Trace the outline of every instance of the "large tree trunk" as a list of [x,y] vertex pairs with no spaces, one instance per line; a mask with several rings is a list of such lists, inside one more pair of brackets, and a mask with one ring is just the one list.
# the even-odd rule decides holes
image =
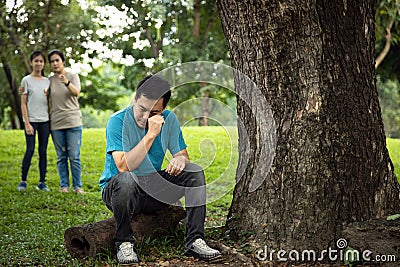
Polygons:
[[[353,1],[326,0],[318,1],[230,1],[218,0],[218,4],[225,34],[230,48],[232,67],[251,78],[259,88],[253,88],[235,76],[235,86],[238,96],[238,114],[246,129],[239,129],[239,155],[238,182],[236,186],[227,224],[233,237],[245,232],[255,232],[254,245],[260,247],[267,246],[271,249],[323,249],[335,245],[344,224],[384,216],[400,210],[398,186],[388,154],[375,82],[374,56],[374,1],[357,0]],[[268,160],[262,152],[264,147],[270,145],[262,142],[268,129],[262,128],[259,122],[269,116],[261,104],[265,99],[270,103],[276,128],[276,149],[271,168],[265,167],[258,187],[254,187],[253,181],[260,164],[267,164]],[[243,96],[254,95],[257,90],[266,98],[250,97],[250,102],[243,101]],[[244,140],[246,133],[249,137],[249,148]],[[243,163],[247,156],[248,164]],[[244,164],[245,170],[240,169]]]

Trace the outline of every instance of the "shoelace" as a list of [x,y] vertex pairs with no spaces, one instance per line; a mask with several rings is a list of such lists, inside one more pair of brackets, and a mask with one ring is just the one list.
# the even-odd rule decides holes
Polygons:
[[124,243],[120,245],[120,249],[125,256],[130,256],[132,252],[132,244],[127,242],[125,243]]

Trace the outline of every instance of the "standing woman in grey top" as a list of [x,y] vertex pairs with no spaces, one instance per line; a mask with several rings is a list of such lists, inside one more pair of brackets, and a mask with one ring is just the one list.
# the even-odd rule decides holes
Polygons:
[[[54,75],[50,77],[51,86],[50,87],[50,105],[51,133],[57,156],[57,164],[60,181],[61,192],[67,193],[70,187],[69,176],[71,172],[72,180],[72,185],[75,192],[81,195],[85,193],[82,187],[81,174],[80,151],[82,140],[82,117],[78,101],[78,97],[81,90],[81,86],[79,76],[74,73],[66,71],[64,66],[65,60],[63,52],[59,50],[53,50],[49,52],[48,57]],[[68,160],[70,164],[70,169],[69,171]]]
[[32,72],[23,78],[21,83],[20,92],[22,93],[21,98],[21,108],[24,122],[26,145],[26,150],[23,158],[21,172],[21,181],[16,189],[22,191],[26,190],[27,184],[27,177],[35,147],[36,132],[38,135],[39,169],[40,179],[37,189],[44,191],[49,191],[49,188],[46,186],[45,181],[47,169],[47,149],[50,130],[47,98],[46,93],[50,85],[50,82],[48,78],[44,77],[43,72],[45,64],[45,55],[40,51],[34,51],[30,57],[30,63],[32,67]]

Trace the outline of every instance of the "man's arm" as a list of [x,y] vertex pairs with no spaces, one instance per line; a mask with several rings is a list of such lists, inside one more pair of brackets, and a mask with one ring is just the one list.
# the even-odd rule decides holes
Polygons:
[[156,136],[150,136],[147,134],[133,149],[128,152],[117,151],[111,152],[119,172],[124,172],[131,171],[137,168],[143,160],[147,154],[151,147]]
[[155,139],[160,132],[162,125],[164,122],[164,118],[160,115],[156,115],[148,119],[149,129],[147,133],[139,143],[133,148],[129,152],[117,151],[111,152],[119,172],[124,172],[131,171],[137,168],[141,163],[144,159],[151,147]]

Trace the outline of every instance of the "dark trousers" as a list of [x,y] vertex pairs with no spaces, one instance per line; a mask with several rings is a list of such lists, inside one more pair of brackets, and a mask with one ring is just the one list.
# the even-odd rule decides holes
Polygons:
[[45,182],[45,180],[47,169],[47,152],[48,140],[50,132],[50,124],[47,120],[47,122],[30,122],[34,130],[34,135],[27,135],[25,130],[26,147],[26,151],[23,158],[22,165],[22,169],[21,180],[26,182],[29,169],[31,164],[31,160],[34,153],[35,147],[36,132],[38,136],[38,144],[39,162],[40,182]]
[[117,246],[123,242],[135,242],[131,225],[132,215],[140,213],[152,213],[176,202],[185,195],[186,219],[186,236],[184,244],[187,248],[196,238],[204,238],[204,226],[206,207],[206,196],[205,179],[203,170],[197,165],[189,163],[181,174],[177,176],[172,176],[164,171],[160,171],[151,175],[142,177],[136,177],[133,173],[129,172],[120,173],[112,178],[104,189],[102,195],[103,200],[107,207],[114,213],[114,217],[116,221],[116,232],[114,238]]

